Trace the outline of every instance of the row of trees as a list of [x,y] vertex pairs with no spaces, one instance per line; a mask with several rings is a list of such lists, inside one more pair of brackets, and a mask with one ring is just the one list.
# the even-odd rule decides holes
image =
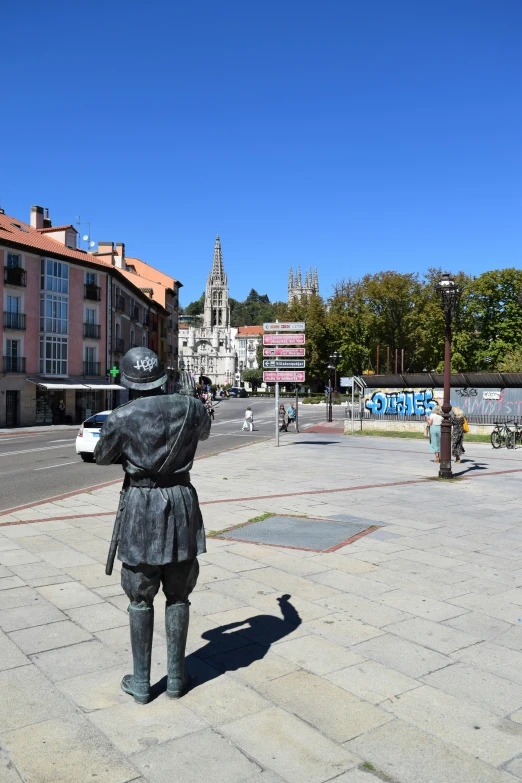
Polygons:
[[[328,357],[335,349],[342,355],[337,370],[342,376],[376,371],[377,346],[380,350],[380,371],[385,373],[387,347],[393,359],[389,371],[394,369],[395,349],[401,355],[404,350],[404,372],[438,371],[442,369],[444,341],[444,320],[435,287],[442,274],[442,269],[429,269],[425,275],[389,271],[338,281],[327,301],[316,295],[292,304],[273,303],[253,290],[244,302],[237,302],[230,311],[234,313],[232,325],[253,325],[276,319],[306,321],[307,377],[313,387],[321,388],[327,379]],[[522,371],[522,271],[513,268],[486,272],[476,277],[460,272],[454,276],[462,290],[460,308],[453,326],[452,371]]]

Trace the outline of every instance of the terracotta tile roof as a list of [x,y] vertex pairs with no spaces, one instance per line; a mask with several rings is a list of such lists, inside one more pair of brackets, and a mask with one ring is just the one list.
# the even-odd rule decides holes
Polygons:
[[152,291],[152,300],[164,308],[166,307],[166,296],[167,288],[172,286],[166,286],[149,279],[147,279],[135,273],[125,270],[119,270],[124,277],[135,286],[143,290]]
[[110,267],[111,263],[91,255],[85,251],[78,249],[74,250],[66,247],[61,243],[27,224],[11,216],[4,214],[0,214],[0,244],[12,244],[29,252],[41,255],[61,256],[72,261],[79,261],[97,266]]
[[35,229],[40,233],[45,233],[61,231],[71,229],[78,233],[72,224],[67,224],[69,225],[55,226],[45,228]]
[[151,281],[155,282],[172,289],[175,283],[181,284],[174,278],[156,269],[140,259],[126,256],[125,261],[128,266],[133,266],[139,276]]
[[238,337],[259,336],[263,334],[263,326],[259,325],[260,326],[250,326],[238,327],[237,335]]

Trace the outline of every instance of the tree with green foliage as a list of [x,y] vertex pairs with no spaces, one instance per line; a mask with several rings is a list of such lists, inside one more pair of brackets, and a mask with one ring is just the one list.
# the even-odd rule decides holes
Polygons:
[[242,372],[242,380],[247,383],[251,385],[254,391],[262,384],[263,380],[263,369],[247,369]]
[[335,286],[328,313],[328,330],[332,337],[331,351],[336,350],[341,354],[339,369],[340,374],[355,375],[360,375],[368,368],[371,349],[375,341],[374,332],[374,325],[375,319],[364,293],[364,287],[361,281],[350,279],[338,282]]
[[204,310],[205,296],[205,292],[203,292],[199,299],[191,302],[187,306],[184,310],[184,314],[189,315],[199,315],[203,314]]
[[286,320],[291,321],[304,321],[306,325],[306,378],[308,383],[315,388],[324,388],[328,380],[328,366],[330,353],[333,348],[333,342],[329,327],[326,307],[321,297],[316,294],[299,300],[295,300],[287,307]]

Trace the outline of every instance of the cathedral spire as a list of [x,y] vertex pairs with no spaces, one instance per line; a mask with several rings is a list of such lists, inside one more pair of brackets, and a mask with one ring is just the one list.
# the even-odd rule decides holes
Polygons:
[[297,269],[295,281],[295,285],[300,287],[302,285],[301,276],[300,264]]
[[288,281],[288,287],[290,290],[293,286],[293,271],[292,267],[290,267]]
[[214,281],[223,281],[225,276],[224,272],[222,256],[221,244],[219,235],[217,234],[215,243],[212,269],[211,276]]

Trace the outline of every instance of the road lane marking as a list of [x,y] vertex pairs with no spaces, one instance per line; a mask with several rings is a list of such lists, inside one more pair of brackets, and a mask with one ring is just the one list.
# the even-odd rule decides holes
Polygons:
[[71,462],[69,463],[63,463],[49,466],[43,467],[36,469],[32,469],[36,472],[37,471],[46,470],[51,468],[60,467],[65,467],[70,465],[81,464],[78,462]]
[[12,452],[0,452],[0,457],[31,453],[43,451],[48,450],[64,448],[64,445],[58,446],[50,446],[44,447],[25,450],[16,451]]
[[61,439],[57,440],[47,441],[47,443],[66,443],[71,442],[75,440],[75,438],[69,438],[67,439]]

